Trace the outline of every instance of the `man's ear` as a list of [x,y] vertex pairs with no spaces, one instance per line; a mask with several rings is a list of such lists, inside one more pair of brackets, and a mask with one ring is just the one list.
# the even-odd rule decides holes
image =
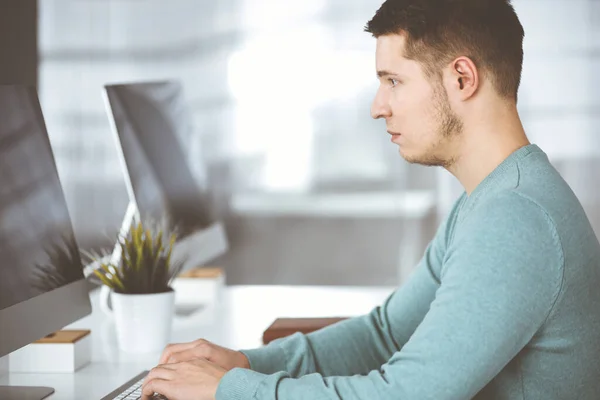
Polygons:
[[479,72],[472,60],[467,57],[461,56],[454,60],[447,69],[446,80],[447,88],[450,96],[463,101],[473,97],[479,86]]

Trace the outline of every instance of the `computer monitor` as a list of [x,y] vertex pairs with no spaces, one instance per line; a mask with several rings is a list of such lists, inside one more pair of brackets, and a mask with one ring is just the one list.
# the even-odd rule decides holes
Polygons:
[[[91,313],[90,300],[78,248],[60,181],[37,94],[34,88],[19,86],[0,86],[0,358],[65,326]],[[39,392],[39,388],[0,387],[0,399],[31,398],[30,393],[40,393],[39,399],[54,392]]]
[[[106,85],[104,94],[109,118],[121,159],[130,199],[130,203],[122,225],[121,234],[126,233],[135,220],[163,222],[179,232],[179,238],[174,247],[172,257],[185,262],[183,269],[200,266],[224,253],[228,245],[223,225],[213,214],[205,177],[192,173],[182,141],[190,139],[192,127],[190,114],[184,98],[181,84],[176,81],[152,81]],[[115,246],[113,253],[113,263],[119,256],[120,246]]]

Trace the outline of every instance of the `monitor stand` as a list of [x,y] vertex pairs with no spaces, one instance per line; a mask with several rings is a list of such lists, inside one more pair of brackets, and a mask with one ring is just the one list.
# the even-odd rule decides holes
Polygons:
[[0,386],[0,399],[5,400],[41,400],[46,398],[54,393],[54,389],[49,387],[19,386]]

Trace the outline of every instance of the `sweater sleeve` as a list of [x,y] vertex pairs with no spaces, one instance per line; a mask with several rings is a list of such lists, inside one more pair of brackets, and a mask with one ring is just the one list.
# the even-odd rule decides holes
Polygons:
[[[550,315],[561,289],[564,260],[561,245],[553,223],[541,208],[517,194],[498,197],[481,212],[466,221],[468,234],[457,235],[448,250],[441,273],[441,284],[427,314],[405,345],[391,356],[387,363],[365,374],[350,376],[324,376],[315,372],[295,379],[287,371],[264,375],[254,371],[235,369],[225,375],[217,393],[217,400],[268,399],[287,400],[308,398],[317,399],[457,399],[472,398],[503,369],[506,364],[528,343]],[[396,298],[392,297],[383,312],[394,307]]]
[[288,337],[276,340],[259,349],[242,350],[249,360],[251,370],[268,374],[284,371],[294,377],[299,377],[307,374],[318,373],[324,376],[346,376],[366,373],[381,366],[406,343],[426,314],[433,299],[439,283],[434,271],[440,271],[443,258],[445,254],[447,238],[456,210],[464,197],[460,197],[446,219],[440,226],[408,281],[390,296],[382,306],[377,307],[366,315],[342,321],[307,335],[298,333]]
[[385,302],[366,315],[345,320],[312,333],[306,335],[299,333],[272,342],[263,348],[241,351],[248,357],[251,369],[268,374],[286,370],[293,378],[316,372],[326,376],[336,375],[342,376],[366,373],[382,365],[404,345],[416,327],[422,320],[427,311],[435,293],[436,283],[425,266],[421,265],[406,285],[394,292]]

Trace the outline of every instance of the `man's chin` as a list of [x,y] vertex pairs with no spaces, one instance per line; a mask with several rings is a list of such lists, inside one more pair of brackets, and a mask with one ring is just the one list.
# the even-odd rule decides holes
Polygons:
[[399,153],[402,158],[407,162],[411,164],[421,164],[423,160],[423,157],[419,155],[412,154],[408,152],[407,152],[405,148],[399,147]]
[[418,165],[427,166],[444,166],[445,164],[444,160],[439,159],[435,157],[427,156],[428,155],[423,156],[407,154],[400,149],[399,152],[402,158],[409,163]]

